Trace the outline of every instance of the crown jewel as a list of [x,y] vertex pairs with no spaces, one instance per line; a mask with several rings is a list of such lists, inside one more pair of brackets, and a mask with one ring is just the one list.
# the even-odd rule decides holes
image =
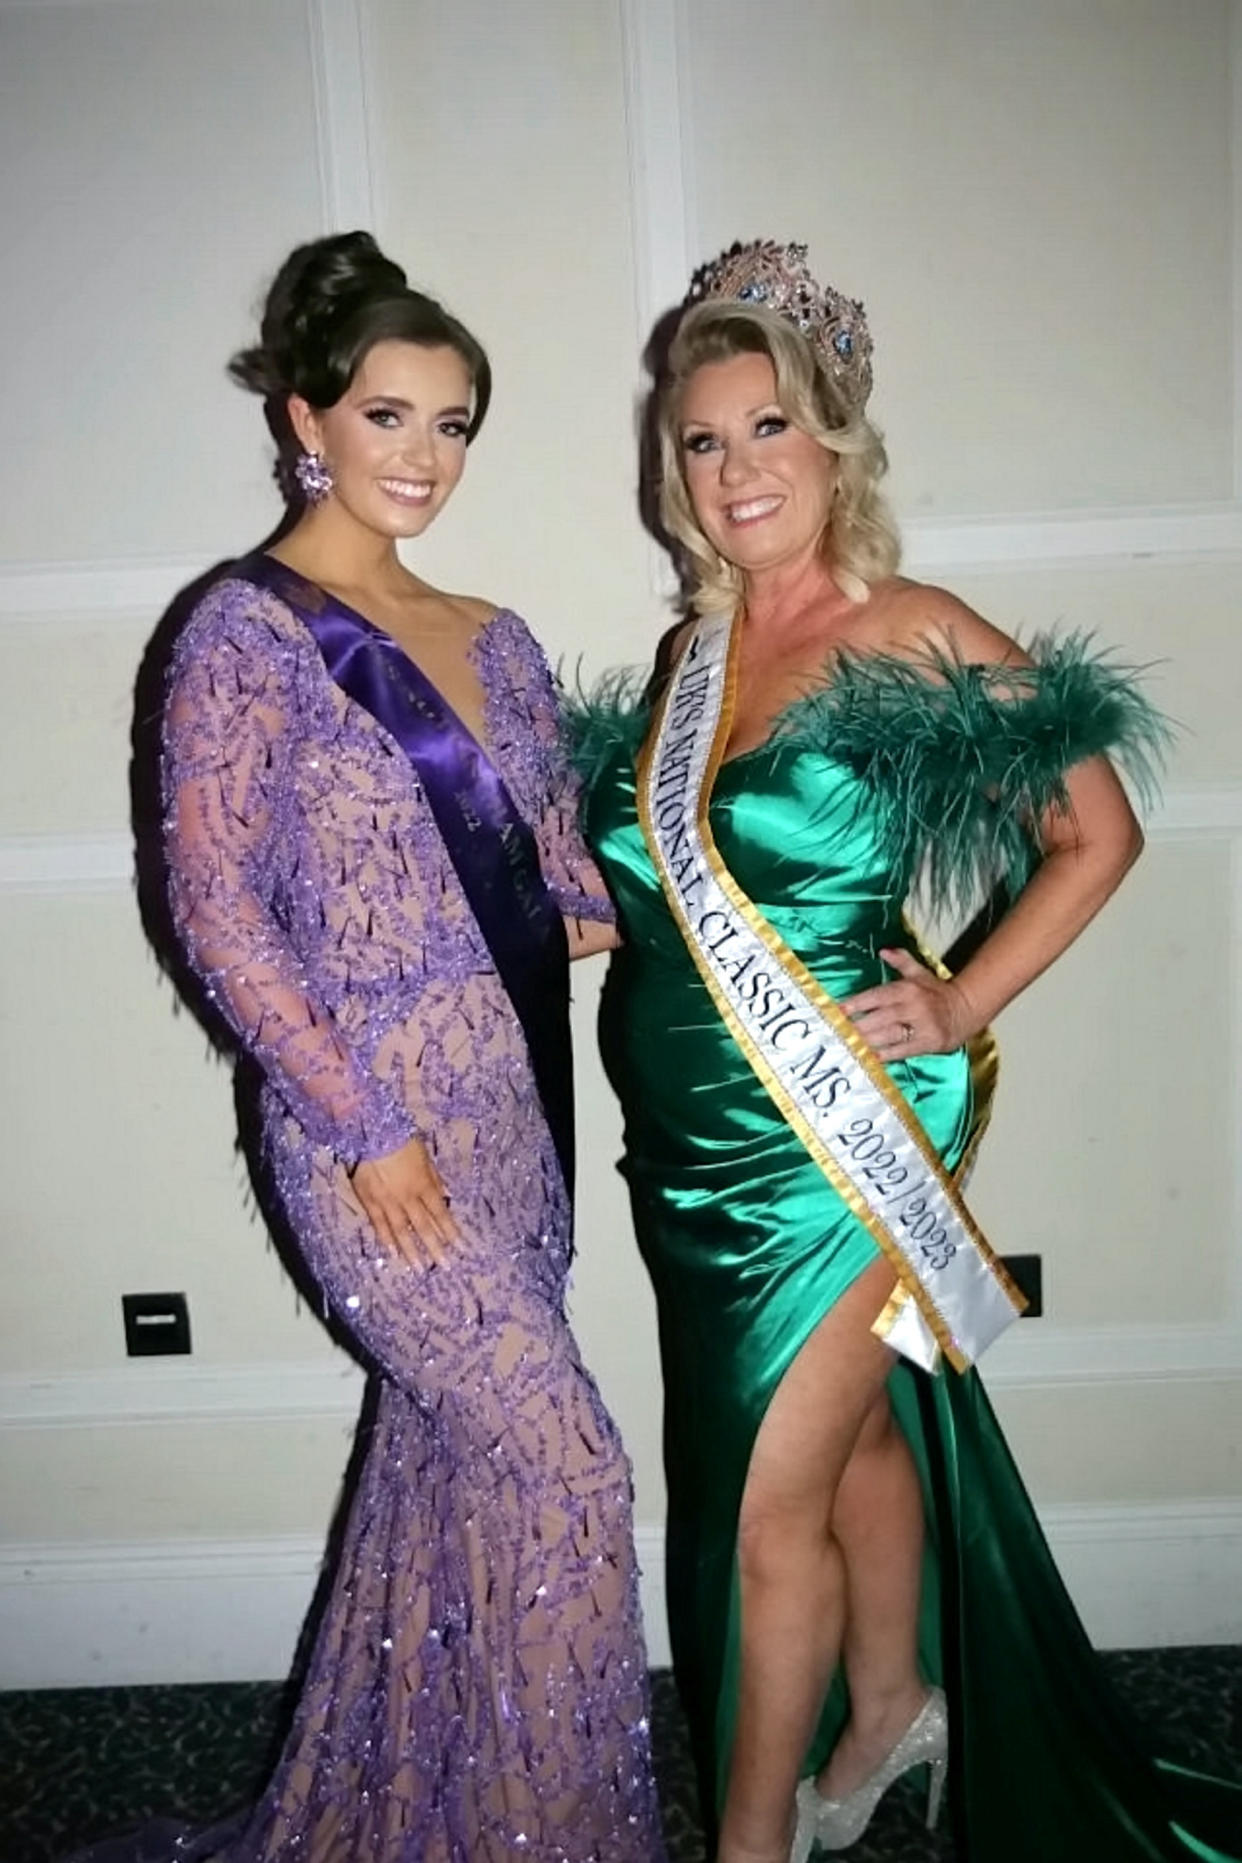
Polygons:
[[736,244],[695,273],[685,300],[687,306],[706,301],[733,300],[774,311],[794,324],[807,337],[829,377],[837,386],[852,413],[861,413],[872,389],[872,343],[862,302],[847,298],[830,287],[821,290],[807,265],[807,245],[767,240]]

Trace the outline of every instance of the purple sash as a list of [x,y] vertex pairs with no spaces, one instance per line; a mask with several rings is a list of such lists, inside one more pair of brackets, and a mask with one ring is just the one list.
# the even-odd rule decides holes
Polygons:
[[396,740],[417,772],[436,825],[525,1036],[533,1072],[569,1195],[573,1193],[574,1159],[572,1056],[569,1021],[568,946],[563,919],[544,882],[532,829],[520,815],[495,765],[431,682],[393,638],[343,602],[261,551],[239,562],[232,573],[271,591],[296,614],[316,639],[331,678]]

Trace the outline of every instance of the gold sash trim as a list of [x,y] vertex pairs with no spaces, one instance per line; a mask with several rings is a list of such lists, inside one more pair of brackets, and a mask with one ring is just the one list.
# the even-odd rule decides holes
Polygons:
[[[855,1025],[736,883],[716,847],[709,820],[710,799],[729,736],[735,706],[740,627],[731,623],[718,715],[698,795],[686,798],[687,814],[692,806],[704,858],[722,894],[788,979],[795,983],[882,1098],[938,1185],[967,1239],[1018,1315],[1026,1303],[963,1203],[957,1184],[967,1175],[988,1120],[997,1068],[997,1046],[988,1030],[970,1045],[972,1079],[978,1094],[967,1153],[955,1173],[948,1174],[919,1119]],[[637,799],[640,824],[669,905],[702,980],[727,1027],[782,1114],[839,1195],[872,1236],[898,1275],[898,1286],[872,1329],[885,1338],[909,1301],[913,1301],[939,1347],[956,1370],[965,1371],[971,1363],[883,1217],[839,1165],[799,1109],[721,989],[701,949],[682,896],[668,868],[652,816],[650,776],[667,709],[677,700],[678,678],[701,632],[720,623],[701,623],[659,702],[637,764]]]

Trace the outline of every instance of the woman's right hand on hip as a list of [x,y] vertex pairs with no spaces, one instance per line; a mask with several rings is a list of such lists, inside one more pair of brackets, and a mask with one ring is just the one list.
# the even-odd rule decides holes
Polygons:
[[350,1176],[356,1196],[380,1240],[417,1268],[446,1265],[446,1248],[460,1238],[440,1175],[424,1142],[415,1136],[394,1152],[358,1162]]

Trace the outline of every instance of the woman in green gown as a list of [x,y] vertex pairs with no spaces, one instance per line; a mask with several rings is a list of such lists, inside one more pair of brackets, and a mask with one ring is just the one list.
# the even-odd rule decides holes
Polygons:
[[[1148,1757],[1089,1649],[971,1361],[1022,1304],[961,1203],[960,1180],[987,1115],[990,1019],[1059,955],[1112,893],[1142,842],[1109,756],[1146,781],[1164,731],[1125,673],[1074,640],[1038,643],[1029,656],[952,596],[897,576],[897,541],[876,490],[884,453],[865,415],[871,352],[861,306],[815,285],[800,247],[738,246],[697,277],[657,388],[661,515],[689,573],[692,612],[646,695],[622,684],[581,710],[578,746],[587,830],[619,904],[625,936],[604,997],[605,1055],[626,1116],[626,1163],[641,1245],[657,1293],[665,1384],[669,1611],[675,1663],[718,1863],[779,1863],[854,1842],[892,1778],[926,1763],[935,1799],[947,1770],[958,1854],[974,1863],[1128,1863],[1242,1858],[1242,1792]],[[964,904],[984,884],[1005,879],[1014,902],[954,979],[919,954],[902,912],[917,877],[936,908]]]

